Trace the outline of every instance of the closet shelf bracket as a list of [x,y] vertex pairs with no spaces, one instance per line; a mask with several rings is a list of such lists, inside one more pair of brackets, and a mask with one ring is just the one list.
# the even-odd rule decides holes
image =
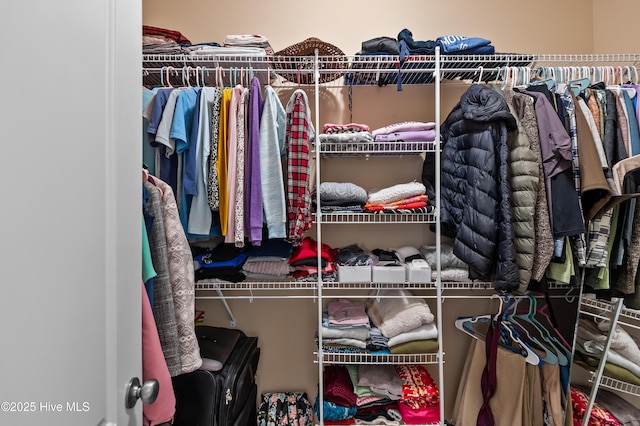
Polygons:
[[216,292],[220,298],[221,301],[230,319],[230,327],[236,327],[236,320],[230,307],[222,292],[219,288],[216,288]]

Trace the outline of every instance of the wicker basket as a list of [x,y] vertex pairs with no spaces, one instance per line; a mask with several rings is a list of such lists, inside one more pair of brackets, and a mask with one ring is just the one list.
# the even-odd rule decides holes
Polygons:
[[290,82],[302,84],[314,84],[314,64],[315,50],[318,49],[318,56],[322,58],[319,79],[319,83],[324,83],[336,80],[342,77],[348,67],[348,59],[342,50],[335,46],[316,38],[312,37],[274,53],[273,58],[272,65],[278,75]]

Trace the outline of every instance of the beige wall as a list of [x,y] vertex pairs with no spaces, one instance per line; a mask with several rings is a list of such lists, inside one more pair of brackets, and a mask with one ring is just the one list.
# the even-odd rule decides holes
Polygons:
[[593,53],[635,53],[640,51],[640,27],[637,22],[637,17],[640,16],[640,3],[636,0],[593,0]]
[[[316,2],[273,1],[269,2],[193,0],[143,0],[143,23],[179,31],[195,43],[209,41],[222,42],[227,34],[259,34],[267,36],[276,51],[313,36],[338,46],[348,55],[356,53],[362,41],[382,35],[394,37],[404,28],[411,29],[415,40],[432,40],[441,35],[463,35],[489,38],[498,52],[521,53],[559,53],[638,52],[632,19],[640,15],[636,0],[591,1],[581,0],[540,0],[536,2],[488,0],[479,3],[475,0],[448,2],[415,1],[379,2],[325,0]],[[305,390],[313,399],[317,388],[317,366],[313,361],[314,342],[312,333],[317,323],[317,304],[309,299],[284,299],[278,300],[230,300],[238,328],[260,337],[262,353],[258,374],[259,392],[291,390]],[[362,122],[373,128],[405,120],[435,120],[433,87],[406,86],[404,92],[397,92],[394,87],[355,87],[352,94],[353,112],[346,108],[346,90],[341,88],[324,89],[319,123]],[[444,302],[445,388],[446,416],[450,417],[464,360],[470,338],[452,325],[457,315],[472,315],[492,312],[496,307],[491,300],[448,299]],[[375,159],[335,159],[322,162],[324,180],[352,180],[368,189],[382,186],[394,179],[399,182],[420,177],[420,159],[387,159],[383,165]],[[363,225],[355,236],[346,225],[325,226],[322,240],[337,248],[357,241],[367,248],[419,245],[434,237],[424,229],[417,231],[415,227]],[[199,299],[196,307],[206,310],[206,323],[228,327],[229,320],[220,301]],[[464,83],[448,83],[442,87],[442,121],[467,87]],[[564,328],[571,329],[575,311],[564,306],[555,311],[566,314]],[[281,100],[286,101],[290,92],[280,88]],[[621,10],[635,10],[634,14],[620,13]],[[434,300],[430,298],[429,304],[435,312]],[[307,88],[312,99],[312,88]]]
[[498,52],[537,53],[590,53],[593,49],[591,1],[581,0],[539,0],[535,2],[523,1],[486,0],[481,2],[466,0],[446,2],[400,0],[395,2],[330,0],[297,2],[280,0],[266,2],[202,0],[143,0],[143,20],[144,24],[179,30],[193,42],[215,41],[222,43],[226,34],[260,34],[268,37],[274,50],[279,50],[310,37],[316,37],[340,47],[347,55],[355,54],[360,48],[361,42],[379,36],[396,37],[402,29],[407,28],[413,33],[414,40],[433,40],[439,36],[450,35],[478,36],[490,39]]

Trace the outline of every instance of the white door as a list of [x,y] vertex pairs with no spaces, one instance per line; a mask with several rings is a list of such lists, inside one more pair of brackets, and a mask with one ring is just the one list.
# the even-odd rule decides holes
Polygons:
[[124,407],[126,383],[133,377],[141,377],[141,261],[140,257],[141,215],[141,97],[141,2],[125,0],[30,0],[5,3],[0,14],[0,225],[0,378],[0,425],[54,425],[77,426],[99,425],[141,426],[141,403],[128,410]]

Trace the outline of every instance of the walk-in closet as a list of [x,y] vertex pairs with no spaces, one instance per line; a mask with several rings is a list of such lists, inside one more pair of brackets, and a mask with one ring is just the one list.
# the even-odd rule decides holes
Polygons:
[[[633,23],[617,26],[628,9],[640,13],[635,2],[544,2],[537,7],[557,17],[546,31],[533,20],[535,9],[498,0],[490,4],[428,5],[420,2],[369,9],[332,2],[311,5],[271,4],[258,11],[255,5],[212,5],[196,0],[178,5],[165,0],[143,1],[142,139],[146,197],[155,191],[176,197],[168,216],[183,230],[176,247],[165,247],[174,269],[182,261],[187,287],[155,295],[154,311],[179,321],[155,320],[172,379],[195,370],[188,365],[195,343],[184,310],[194,310],[193,325],[237,329],[258,339],[260,354],[255,373],[257,420],[260,425],[262,404],[275,394],[304,395],[312,411],[306,421],[321,424],[559,425],[640,424],[640,304],[638,188],[634,178],[640,153],[639,52]],[[175,260],[190,249],[192,258]],[[150,254],[159,254],[152,237]]]

